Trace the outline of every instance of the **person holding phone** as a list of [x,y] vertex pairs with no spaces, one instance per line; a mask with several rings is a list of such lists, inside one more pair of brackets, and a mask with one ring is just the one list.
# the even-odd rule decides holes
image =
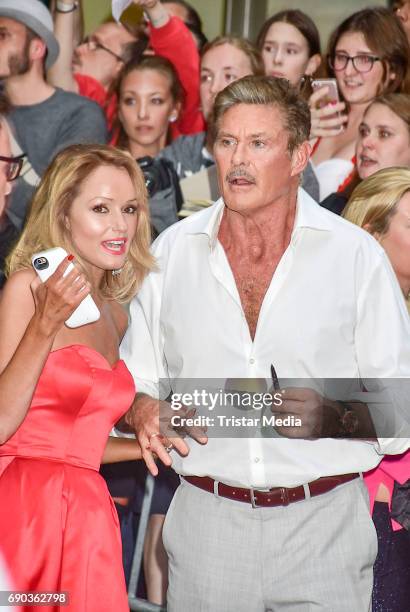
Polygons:
[[384,95],[375,99],[368,107],[359,126],[355,158],[355,166],[346,188],[338,192],[330,194],[326,199],[321,202],[321,206],[337,214],[341,214],[354,190],[361,181],[382,169],[394,166],[410,167],[410,98],[407,94],[394,93]]
[[[74,145],[61,152],[47,170],[36,192],[27,224],[19,241],[8,260],[9,277],[3,292],[0,309],[0,550],[17,591],[68,591],[70,600],[67,610],[94,612],[128,611],[117,515],[104,481],[98,472],[101,461],[118,461],[141,458],[141,451],[135,440],[107,440],[113,425],[129,409],[135,394],[134,382],[124,363],[118,359],[118,346],[127,326],[127,315],[121,305],[133,296],[153,263],[149,250],[150,230],[146,190],[142,173],[129,154],[103,145]],[[100,313],[98,321],[71,329],[65,323],[86,297],[91,295]],[[44,284],[30,265],[33,255],[41,251],[41,262],[53,263],[56,247],[62,247],[69,253]],[[55,611],[55,600],[43,608]]]
[[[380,94],[397,92],[410,93],[409,72],[410,47],[401,23],[388,9],[379,7],[358,11],[343,21],[331,35],[328,47],[328,76],[336,78],[342,103],[321,108],[320,100],[329,94],[326,87],[312,94],[309,102],[312,116],[311,143],[313,147],[311,158],[320,186],[320,201],[342,187],[353,170],[357,132],[367,106]],[[340,117],[334,117],[335,112],[340,113]]]

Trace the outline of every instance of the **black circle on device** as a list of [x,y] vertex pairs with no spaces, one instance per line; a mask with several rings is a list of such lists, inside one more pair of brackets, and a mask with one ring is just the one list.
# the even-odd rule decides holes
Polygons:
[[33,265],[36,270],[43,270],[48,268],[49,267],[49,263],[46,257],[39,257],[34,260]]

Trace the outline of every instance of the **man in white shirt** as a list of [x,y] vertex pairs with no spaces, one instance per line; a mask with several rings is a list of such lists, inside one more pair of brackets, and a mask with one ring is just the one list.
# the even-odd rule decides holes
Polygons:
[[[272,408],[275,415],[300,417],[302,427],[276,427],[271,436],[256,435],[222,438],[208,428],[208,443],[200,431],[189,429],[194,441],[168,437],[158,421],[167,419],[164,398],[186,380],[200,388],[204,379],[268,379],[273,363],[280,379],[385,379],[410,376],[410,330],[403,297],[383,250],[363,231],[319,207],[299,186],[299,177],[309,159],[309,109],[285,80],[262,77],[245,77],[227,87],[216,99],[213,121],[216,138],[214,151],[223,198],[212,207],[166,230],[153,245],[159,269],[151,273],[131,306],[131,324],[122,346],[122,354],[135,379],[138,395],[126,421],[134,427],[150,472],[157,472],[152,452],[168,465],[170,447],[173,467],[182,477],[165,522],[163,538],[169,557],[168,609],[172,612],[224,612],[303,611],[316,607],[336,612],[369,610],[373,565],[378,545],[360,472],[376,467],[384,453],[403,453],[409,446],[407,438],[378,439],[367,433],[366,411],[327,398],[307,388],[286,388],[281,404]],[[363,433],[363,439],[349,439],[349,433]]]

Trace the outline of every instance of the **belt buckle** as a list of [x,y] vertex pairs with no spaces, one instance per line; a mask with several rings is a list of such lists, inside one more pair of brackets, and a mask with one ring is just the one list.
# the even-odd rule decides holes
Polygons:
[[[284,506],[288,506],[290,502],[288,493],[288,489],[284,487],[280,487],[282,488],[279,488],[281,500],[281,505]],[[253,508],[257,508],[264,507],[259,505],[258,505],[255,499],[255,489],[251,488],[250,489],[250,496],[252,507]],[[256,492],[269,492],[269,490],[265,491],[256,490]]]

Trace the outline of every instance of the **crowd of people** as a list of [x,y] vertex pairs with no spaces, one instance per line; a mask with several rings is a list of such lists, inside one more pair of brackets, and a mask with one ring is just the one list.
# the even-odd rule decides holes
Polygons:
[[[40,603],[50,612],[63,605],[73,612],[126,612],[129,574],[147,474],[156,480],[145,540],[142,592],[148,601],[174,612],[243,612],[328,610],[332,612],[408,612],[410,599],[410,411],[407,386],[410,376],[410,0],[399,0],[355,12],[334,27],[325,50],[314,20],[302,10],[282,10],[267,18],[254,42],[228,32],[208,42],[198,12],[184,0],[132,0],[141,22],[109,19],[84,38],[81,0],[0,0],[0,586],[9,593],[9,610],[34,610]],[[259,410],[240,405],[245,394],[253,398],[275,392],[276,401]],[[218,409],[188,401],[201,389],[211,394],[219,388]],[[88,304],[98,313],[89,324],[81,316]],[[172,398],[184,395],[183,405],[174,407]],[[191,199],[202,212],[184,207]]]

